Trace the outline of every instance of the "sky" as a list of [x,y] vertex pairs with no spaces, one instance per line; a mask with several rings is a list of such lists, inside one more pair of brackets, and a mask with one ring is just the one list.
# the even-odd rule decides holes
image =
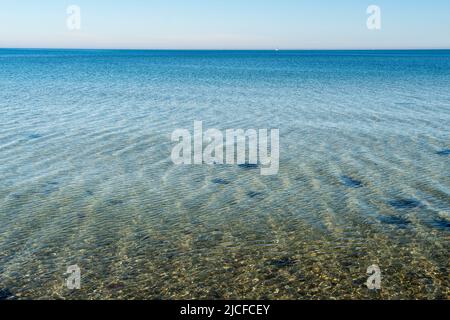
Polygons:
[[[450,0],[279,0],[70,0],[0,0],[0,48],[87,48],[150,49],[361,49],[450,49]],[[377,5],[381,10],[381,30],[368,30],[366,23],[369,16],[366,11],[369,5]],[[67,8],[70,4],[80,7],[80,30],[70,30],[67,26]]]

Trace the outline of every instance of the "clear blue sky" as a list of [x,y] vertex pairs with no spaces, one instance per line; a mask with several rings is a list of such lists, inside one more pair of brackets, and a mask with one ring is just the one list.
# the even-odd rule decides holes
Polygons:
[[[0,47],[87,48],[134,48],[201,49],[356,49],[389,48],[450,48],[450,0],[248,0],[40,0],[0,0]],[[366,26],[366,9],[371,3],[381,7],[382,29],[378,31],[369,31]],[[73,3],[81,8],[81,31],[69,31],[66,26],[66,7]]]

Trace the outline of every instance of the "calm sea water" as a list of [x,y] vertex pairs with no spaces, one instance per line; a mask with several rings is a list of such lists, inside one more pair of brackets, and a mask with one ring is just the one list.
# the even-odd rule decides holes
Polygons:
[[[0,50],[0,298],[86,298],[90,299],[249,298],[297,299],[334,298],[449,298],[450,150],[450,51],[307,51],[303,52],[201,51],[104,51]],[[171,161],[171,132],[179,127],[193,130],[193,120],[202,120],[205,128],[280,128],[280,174],[263,178],[258,171],[234,166],[174,166]],[[366,286],[366,269],[376,263],[382,270],[382,291],[370,292]],[[66,267],[77,264],[82,272],[81,290],[71,291],[64,286]]]

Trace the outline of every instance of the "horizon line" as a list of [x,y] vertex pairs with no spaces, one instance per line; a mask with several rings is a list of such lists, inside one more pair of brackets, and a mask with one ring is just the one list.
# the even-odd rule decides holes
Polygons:
[[450,50],[450,47],[446,48],[305,48],[299,49],[291,48],[287,49],[277,48],[255,48],[251,49],[239,48],[232,49],[228,48],[227,49],[223,48],[180,48],[176,49],[172,48],[103,48],[81,47],[10,47],[0,47],[0,50],[81,50],[92,51],[96,50],[123,51],[446,51]]

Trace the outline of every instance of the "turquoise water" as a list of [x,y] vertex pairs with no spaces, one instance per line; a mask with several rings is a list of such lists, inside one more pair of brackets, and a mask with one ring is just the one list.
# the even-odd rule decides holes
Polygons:
[[[188,299],[221,298],[323,299],[408,298],[446,299],[450,298],[448,273],[450,209],[450,51],[134,51],[0,50],[0,298],[103,299]],[[278,175],[265,177],[256,170],[234,166],[174,166],[171,160],[171,133],[178,128],[193,130],[194,120],[202,120],[205,128],[280,129],[280,169]],[[382,291],[372,292],[365,286],[367,266],[378,264],[382,272]],[[81,290],[71,291],[64,286],[66,267],[76,264],[82,269]]]

